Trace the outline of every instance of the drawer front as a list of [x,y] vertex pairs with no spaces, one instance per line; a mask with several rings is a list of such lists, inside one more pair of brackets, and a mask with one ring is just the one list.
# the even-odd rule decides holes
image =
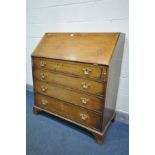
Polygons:
[[78,63],[63,61],[50,59],[42,58],[33,58],[33,66],[36,67],[42,68],[50,70],[58,71],[60,72],[67,73],[80,76],[96,78],[100,78],[101,76],[102,68],[101,66],[97,66],[89,64]]
[[92,112],[87,111],[83,109],[79,108],[76,106],[66,103],[63,102],[59,100],[49,97],[42,95],[36,93],[35,96],[35,105],[50,112],[54,113],[69,119],[84,125],[90,127],[90,128],[94,128],[98,130],[101,130],[101,116],[98,115]]
[[33,69],[33,72],[34,78],[42,81],[55,83],[68,87],[75,89],[77,89],[81,91],[84,91],[90,93],[99,95],[103,95],[104,93],[104,83],[101,83],[87,79],[83,78],[79,78],[67,76],[62,74],[50,72],[46,70],[38,69]]
[[104,99],[81,93],[78,93],[71,90],[69,90],[59,86],[59,88],[57,85],[53,84],[49,84],[44,82],[38,81],[34,81],[34,86],[35,92],[38,92],[52,97],[57,98],[64,101],[72,103],[76,105],[78,105],[84,107],[88,109],[98,111],[96,112],[101,112],[103,111],[104,103]]

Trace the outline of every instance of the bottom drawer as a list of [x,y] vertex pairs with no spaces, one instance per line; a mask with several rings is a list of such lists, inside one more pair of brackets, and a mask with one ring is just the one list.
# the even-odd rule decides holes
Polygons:
[[96,129],[100,131],[101,129],[101,125],[102,117],[94,113],[83,109],[67,103],[53,98],[42,95],[36,93],[35,96],[35,104],[36,106],[46,110],[53,113],[57,114],[71,120],[79,123],[88,127]]

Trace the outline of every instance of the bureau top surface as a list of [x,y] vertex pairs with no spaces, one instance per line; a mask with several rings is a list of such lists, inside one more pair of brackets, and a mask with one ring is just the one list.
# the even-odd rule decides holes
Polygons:
[[64,60],[75,61],[79,62],[92,63],[98,64],[109,65],[112,56],[119,37],[120,33],[46,33],[42,38],[32,54],[32,56],[42,57],[49,58]]

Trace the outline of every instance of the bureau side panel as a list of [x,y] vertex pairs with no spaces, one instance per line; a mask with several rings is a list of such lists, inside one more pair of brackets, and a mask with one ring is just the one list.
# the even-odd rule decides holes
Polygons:
[[105,106],[103,118],[103,126],[107,124],[108,121],[110,121],[115,113],[116,104],[117,98],[118,89],[119,85],[119,81],[120,77],[121,69],[122,60],[124,48],[124,44],[125,36],[124,34],[120,34],[120,36],[116,45],[113,55],[111,59],[111,61],[109,65],[108,72],[108,77],[106,93],[105,102]]

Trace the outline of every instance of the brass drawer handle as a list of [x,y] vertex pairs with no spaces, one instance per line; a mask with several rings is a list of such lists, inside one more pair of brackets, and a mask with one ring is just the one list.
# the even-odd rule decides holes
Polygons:
[[88,87],[90,87],[87,83],[83,82],[81,84],[84,89],[88,89]]
[[88,119],[88,116],[84,114],[80,114],[80,118],[85,121],[86,120]]
[[43,99],[42,100],[42,104],[45,105],[47,104],[47,100]]
[[48,88],[45,86],[41,86],[42,93],[43,91],[45,93],[46,92]]
[[40,61],[40,63],[41,67],[42,67],[46,66],[46,62],[44,61]]
[[88,100],[87,98],[81,98],[81,102],[84,104],[87,104]]
[[46,79],[47,75],[45,73],[41,73],[41,79],[44,80]]
[[92,70],[89,68],[83,68],[84,74],[85,75],[89,75],[89,74]]

